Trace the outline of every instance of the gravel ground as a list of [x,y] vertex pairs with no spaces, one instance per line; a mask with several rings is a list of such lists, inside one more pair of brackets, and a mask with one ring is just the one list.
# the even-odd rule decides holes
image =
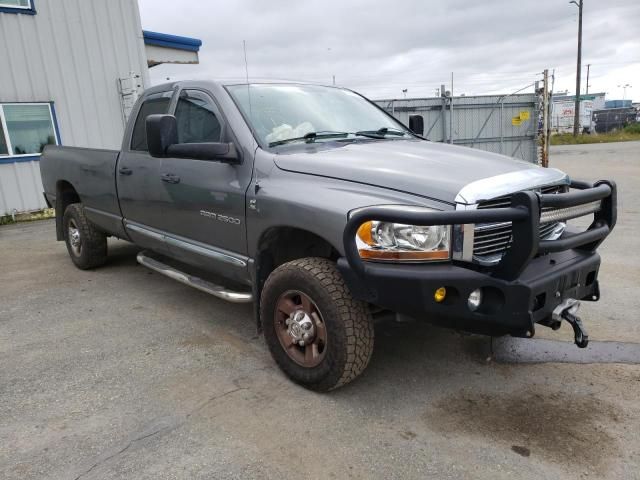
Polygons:
[[[0,366],[0,479],[204,478],[385,478],[520,479],[561,478],[640,478],[640,367],[629,363],[502,363],[487,360],[487,338],[463,335],[417,323],[383,323],[376,328],[376,347],[370,367],[358,381],[331,394],[314,394],[292,384],[277,370],[254,326],[250,306],[228,304],[144,269],[135,263],[136,247],[120,241],[110,242],[110,264],[93,272],[75,270],[62,243],[54,242],[54,222],[44,221],[0,227]],[[620,188],[619,226],[602,249],[602,302],[584,305],[582,314],[593,340],[640,344],[637,289],[640,284],[638,224],[640,142],[553,148],[550,164],[581,178],[615,178]],[[538,330],[540,337],[567,342],[566,349],[575,349],[568,326],[557,332]]]

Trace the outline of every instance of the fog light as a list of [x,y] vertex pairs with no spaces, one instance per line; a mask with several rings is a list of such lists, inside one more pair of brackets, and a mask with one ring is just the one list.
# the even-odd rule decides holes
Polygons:
[[471,311],[475,311],[480,305],[482,301],[482,293],[481,289],[477,289],[472,292],[471,293],[468,298],[468,307]]
[[446,289],[445,287],[441,287],[434,291],[434,300],[438,303],[440,303],[445,300],[446,296]]

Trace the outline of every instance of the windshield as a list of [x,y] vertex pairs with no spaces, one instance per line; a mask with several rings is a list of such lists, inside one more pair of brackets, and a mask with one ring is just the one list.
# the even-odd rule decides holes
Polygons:
[[367,138],[407,138],[412,136],[407,129],[356,93],[344,89],[312,85],[278,84],[253,84],[249,85],[234,85],[227,88],[262,144],[271,147],[287,143],[304,142],[311,142],[362,137]]

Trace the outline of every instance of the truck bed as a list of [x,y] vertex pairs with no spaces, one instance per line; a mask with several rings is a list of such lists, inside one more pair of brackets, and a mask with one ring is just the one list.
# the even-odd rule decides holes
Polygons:
[[57,146],[48,145],[45,149],[40,161],[40,166],[45,195],[49,203],[55,207],[56,197],[62,186],[58,184],[58,179],[63,179],[75,189],[85,207],[87,216],[96,224],[101,227],[109,234],[119,234],[121,230],[121,213],[116,192],[115,173],[119,151],[112,150]]

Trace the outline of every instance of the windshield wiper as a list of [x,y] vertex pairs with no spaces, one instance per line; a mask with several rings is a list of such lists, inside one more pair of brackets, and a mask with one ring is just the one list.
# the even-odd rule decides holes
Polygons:
[[407,132],[397,129],[384,127],[377,130],[366,130],[354,132],[326,131],[310,132],[300,137],[295,137],[274,141],[269,143],[268,146],[272,147],[300,141],[304,141],[307,143],[312,143],[317,139],[342,138],[346,138],[350,135],[379,139],[384,139],[387,135],[396,136],[404,136]]
[[294,137],[281,140],[274,141],[269,143],[268,146],[271,147],[281,145],[298,141],[304,141],[307,143],[313,143],[316,139],[333,138],[346,138],[349,134],[348,132],[328,131],[322,131],[318,132],[310,132],[301,137]]
[[355,132],[355,135],[363,136],[371,138],[385,138],[386,135],[400,136],[404,136],[407,132],[401,130],[384,127],[377,130],[366,130]]

